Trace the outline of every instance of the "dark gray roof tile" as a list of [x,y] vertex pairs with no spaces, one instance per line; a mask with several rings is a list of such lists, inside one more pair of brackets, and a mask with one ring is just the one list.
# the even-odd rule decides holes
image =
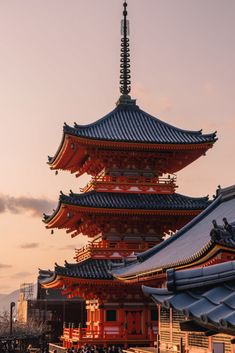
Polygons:
[[[111,280],[114,278],[110,272],[110,261],[105,259],[93,259],[89,258],[89,259],[83,261],[83,262],[71,264],[65,262],[65,266],[60,266],[56,264],[54,271],[41,271],[40,274],[39,279],[41,283],[48,283],[55,279],[57,275],[68,277],[86,279],[94,279]],[[120,260],[112,260],[115,262],[120,262]]]
[[66,124],[64,127],[64,132],[76,136],[91,139],[110,141],[116,141],[140,143],[167,144],[187,144],[214,143],[216,140],[216,133],[202,135],[201,131],[189,131],[180,129],[166,123],[154,117],[140,109],[135,105],[130,106],[120,105],[110,113],[101,119],[89,125],[76,125],[72,128]]
[[[152,248],[138,255],[138,262],[120,269],[115,269],[113,272],[115,276],[122,277],[138,275],[147,271],[155,271],[175,267],[183,264],[190,263],[202,257],[216,243],[224,245],[228,248],[234,248],[231,234],[230,240],[224,243],[223,238],[219,238],[216,240],[211,238],[212,221],[216,220],[218,224],[223,224],[223,219],[226,218],[230,226],[234,227],[235,217],[235,186],[219,191],[218,196],[207,208],[184,227],[168,239]],[[212,276],[214,269],[212,268],[207,269],[201,268],[192,273],[189,282],[194,283],[194,277],[196,278],[200,275],[202,271],[207,271],[207,276]],[[180,273],[180,281],[184,281],[184,276],[186,276],[186,283],[188,274]],[[228,266],[235,266],[228,263],[224,265],[226,271]],[[220,273],[220,279],[223,280],[223,273]],[[214,280],[217,280],[217,274],[214,275]],[[224,230],[224,226],[220,226],[220,229]],[[197,278],[195,281],[195,285],[197,285]],[[226,278],[228,277],[228,273],[226,273]]]
[[[175,289],[170,291],[165,289],[145,287],[143,286],[144,293],[152,298],[156,303],[160,304],[164,307],[172,306],[177,311],[184,314],[188,318],[195,321],[200,324],[205,325],[210,324],[209,329],[213,326],[216,331],[229,332],[227,333],[235,332],[235,274],[231,282],[231,272],[234,271],[235,261],[216,265],[201,269],[201,274],[196,270],[177,271],[177,277]],[[200,283],[200,288],[193,286],[195,285],[189,283],[186,289],[177,285],[177,281],[182,277],[187,280],[186,272],[189,280],[194,271],[198,276],[198,283]],[[212,284],[210,277],[211,274],[214,278],[217,272],[217,279]],[[220,274],[224,274],[224,280],[222,283]],[[170,284],[172,288],[172,272],[170,278]],[[169,275],[167,284],[169,284]]]
[[207,197],[197,198],[190,197],[179,194],[150,194],[118,193],[112,193],[100,192],[92,191],[87,193],[81,194],[61,195],[60,202],[77,205],[83,207],[108,208],[131,209],[129,208],[138,209],[161,210],[199,210],[203,209],[208,206],[210,202]]

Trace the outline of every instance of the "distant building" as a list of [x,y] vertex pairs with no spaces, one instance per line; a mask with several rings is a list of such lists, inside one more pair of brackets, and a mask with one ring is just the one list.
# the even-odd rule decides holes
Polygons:
[[61,290],[46,290],[42,288],[40,284],[38,284],[37,291],[37,297],[33,299],[32,295],[28,295],[29,291],[29,287],[21,287],[20,296],[17,307],[17,317],[18,321],[26,323],[32,320],[44,325],[46,326],[44,331],[45,335],[49,341],[58,342],[59,338],[62,334],[65,325],[72,327],[80,325],[83,326],[86,320],[86,315],[84,303],[80,298],[68,299],[61,294]]

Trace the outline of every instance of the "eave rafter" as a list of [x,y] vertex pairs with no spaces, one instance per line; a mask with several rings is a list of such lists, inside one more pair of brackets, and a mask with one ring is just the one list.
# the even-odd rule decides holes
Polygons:
[[[122,142],[95,140],[70,135],[66,133],[63,137],[62,142],[55,156],[55,157],[49,159],[49,165],[52,170],[56,170],[60,169],[70,171],[71,173],[75,173],[79,176],[86,172],[92,175],[100,171],[106,166],[104,161],[97,158],[97,147],[99,150],[99,155],[101,156],[109,151],[113,154],[113,156],[129,150],[134,151],[150,153],[162,152],[163,154],[170,153],[170,155],[175,154],[176,163],[172,168],[172,163],[168,164],[167,160],[162,162],[162,173],[173,173],[178,171],[185,167],[206,153],[207,150],[213,147],[213,143],[211,142],[188,144],[157,144]],[[161,165],[157,166],[161,169]]]
[[96,208],[90,207],[83,207],[61,203],[60,202],[58,208],[52,216],[45,220],[47,230],[55,228],[62,229],[66,229],[68,233],[72,233],[71,236],[73,237],[81,233],[87,236],[86,229],[92,231],[93,235],[99,234],[101,230],[98,225],[94,224],[98,222],[92,222],[92,218],[98,216],[107,215],[142,216],[147,216],[172,217],[179,217],[188,216],[192,217],[197,215],[202,211],[200,210],[157,210],[135,209]]
[[165,277],[166,271],[171,268],[176,268],[174,269],[181,270],[189,268],[208,266],[213,263],[218,263],[222,261],[216,258],[218,254],[224,253],[233,255],[235,252],[235,247],[229,247],[229,248],[225,246],[220,244],[216,244],[210,241],[200,252],[189,258],[177,263],[171,263],[163,267],[155,269],[150,270],[145,272],[145,271],[131,275],[126,276],[122,276],[114,275],[118,280],[127,283],[143,283],[151,281],[159,281],[161,276]]
[[[129,284],[122,283],[115,279],[110,280],[94,279],[84,279],[79,277],[75,278],[58,275],[56,275],[52,280],[47,282],[41,285],[46,289],[62,289],[62,294],[68,298],[72,298],[78,296],[82,297],[85,299],[89,299],[89,297],[93,299],[97,296],[98,298],[107,296],[120,290],[123,291],[123,288],[128,287],[128,291],[130,291]],[[131,292],[136,288],[141,293],[139,286],[131,286]]]

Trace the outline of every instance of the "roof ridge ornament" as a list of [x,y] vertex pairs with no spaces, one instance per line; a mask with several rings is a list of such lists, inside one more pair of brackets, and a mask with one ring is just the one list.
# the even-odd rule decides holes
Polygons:
[[129,40],[128,36],[130,35],[130,26],[129,21],[127,18],[128,13],[127,11],[127,7],[128,5],[126,0],[125,0],[123,4],[123,18],[121,21],[121,36],[122,34],[121,43],[121,48],[120,71],[120,91],[122,95],[117,103],[117,105],[124,105],[122,104],[129,105],[135,105],[136,100],[132,100],[129,94],[131,91],[131,86],[130,53],[130,48]]

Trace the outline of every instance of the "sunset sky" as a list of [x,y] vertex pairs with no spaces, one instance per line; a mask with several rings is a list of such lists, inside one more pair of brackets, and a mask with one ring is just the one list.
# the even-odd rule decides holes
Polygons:
[[[72,239],[63,231],[56,231],[52,236],[41,221],[43,212],[51,212],[57,205],[60,189],[66,194],[71,189],[76,193],[87,182],[87,176],[78,179],[66,172],[60,172],[56,177],[46,164],[48,155],[54,155],[61,141],[63,122],[85,124],[95,121],[112,110],[119,96],[120,21],[122,13],[122,0],[0,0],[0,156],[1,164],[0,187],[0,232],[1,236],[0,259],[0,293],[7,293],[19,287],[21,282],[36,282],[38,268],[53,269],[55,261],[62,265],[65,259],[73,261],[74,249],[83,245],[86,239],[79,237]],[[129,0],[128,12],[131,23],[131,43],[132,97],[137,99],[138,105],[144,110],[176,126],[191,130],[203,129],[204,133],[218,131],[218,140],[213,149],[200,159],[178,174],[179,193],[192,196],[212,196],[219,184],[223,187],[235,184],[235,41],[234,0]]]

